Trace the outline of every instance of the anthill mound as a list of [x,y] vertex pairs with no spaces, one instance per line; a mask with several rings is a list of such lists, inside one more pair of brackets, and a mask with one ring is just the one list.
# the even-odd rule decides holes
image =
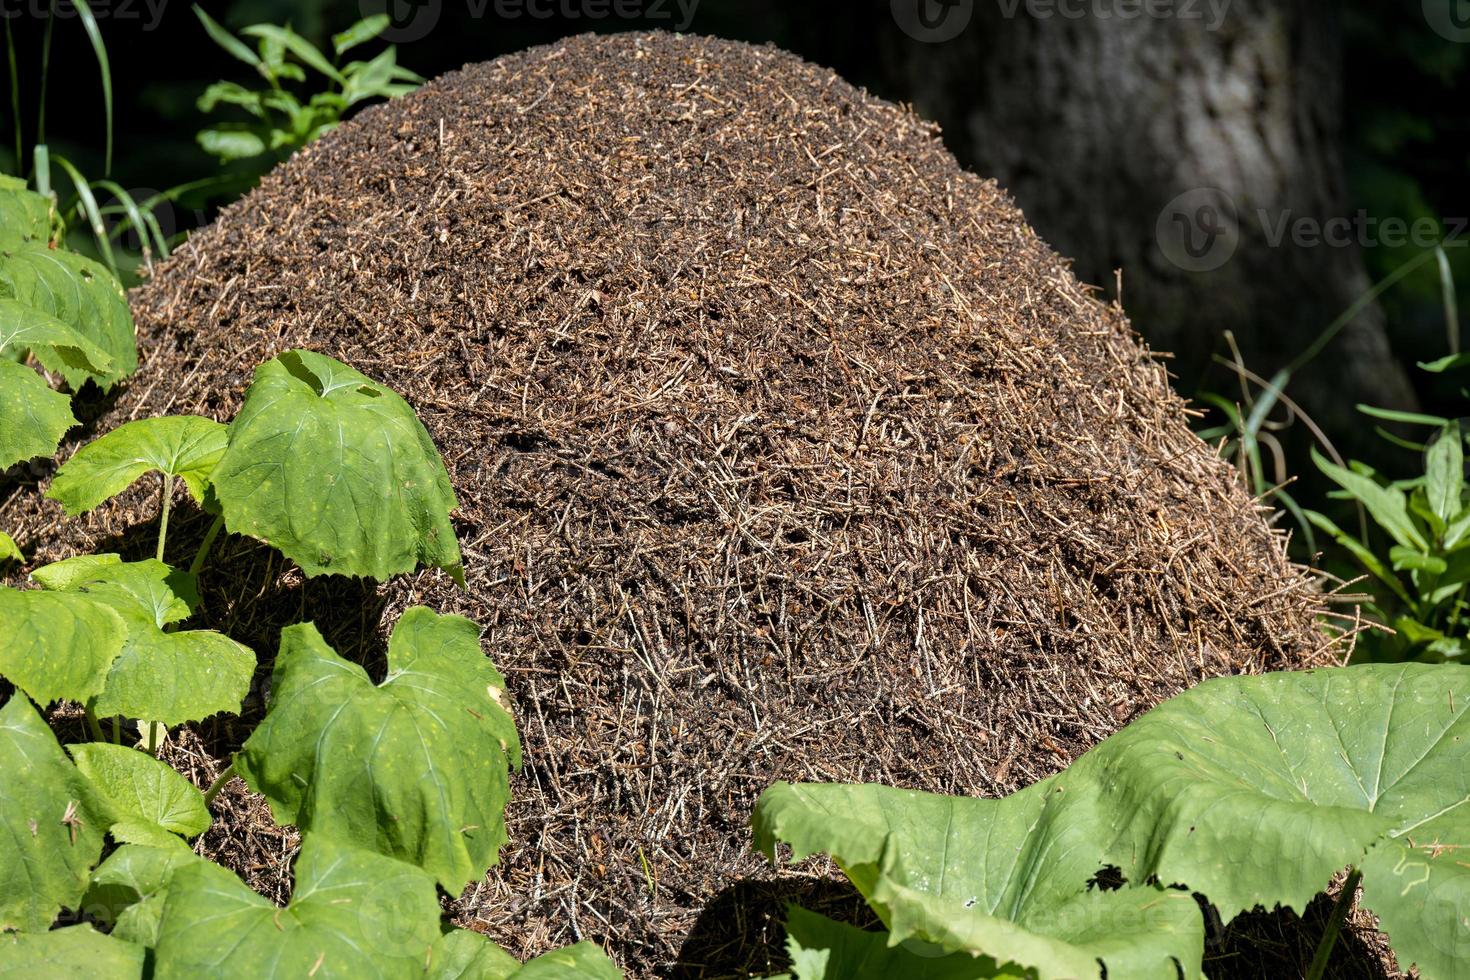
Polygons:
[[[1209,675],[1297,666],[1330,655],[1313,625],[1314,593],[1227,467],[1187,430],[1182,406],[1123,318],[1080,285],[996,185],[960,170],[929,124],[779,50],[671,35],[587,36],[470,67],[360,116],[299,154],[178,252],[134,298],[145,367],[96,421],[95,432],[145,414],[195,412],[229,420],[257,362],[297,345],[338,356],[407,395],[445,454],[460,498],[468,593],[435,572],[383,588],[300,578],[257,544],[232,541],[205,584],[213,620],[263,651],[263,677],[281,625],[302,618],[323,620],[344,647],[372,661],[372,637],[412,601],[475,617],[512,685],[527,750],[503,863],[454,905],[459,918],[523,955],[580,937],[599,939],[637,974],[728,970],[784,886],[749,852],[748,811],[772,779],[867,780],[964,794],[1003,794],[1049,773],[1144,709]],[[11,492],[0,519],[49,560],[82,548],[149,548],[134,531],[157,507],[143,492],[76,523],[25,490]],[[261,831],[262,814],[238,786],[209,844],[265,891],[280,887],[289,838]],[[229,721],[199,731],[218,759],[244,729]],[[175,535],[180,558],[202,533],[198,520]]]

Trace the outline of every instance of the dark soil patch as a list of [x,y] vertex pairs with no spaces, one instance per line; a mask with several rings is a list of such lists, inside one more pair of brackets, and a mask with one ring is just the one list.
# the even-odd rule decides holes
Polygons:
[[[281,625],[329,615],[332,638],[371,664],[385,628],[412,602],[475,617],[512,687],[526,746],[503,863],[452,905],[457,918],[524,956],[585,936],[602,942],[637,975],[714,973],[740,942],[703,921],[706,948],[679,953],[704,910],[735,909],[747,894],[765,916],[787,882],[750,854],[747,820],[755,796],[774,779],[873,781],[950,793],[1000,795],[1047,775],[1146,708],[1208,676],[1321,663],[1337,656],[1313,624],[1320,598],[1224,463],[1187,431],[1183,406],[1122,315],[1079,284],[995,184],[961,171],[927,123],[783,52],[697,37],[584,37],[464,69],[341,127],[276,171],[135,292],[144,366],[96,424],[173,411],[231,418],[256,363],[292,346],[335,355],[406,394],[445,453],[463,506],[458,517],[471,587],[464,594],[435,572],[375,590],[332,579],[308,583],[260,545],[229,541],[205,584],[209,619],[261,651],[263,682]],[[49,561],[114,539],[142,557],[149,545],[127,535],[157,511],[154,494],[139,492],[81,522],[68,522],[27,488],[10,488],[0,522]],[[279,895],[292,838],[261,831],[261,812],[244,793],[230,793],[207,844],[264,891]],[[260,690],[245,719],[198,727],[190,769],[206,779],[259,712]],[[203,528],[181,502],[175,559],[191,551]]]

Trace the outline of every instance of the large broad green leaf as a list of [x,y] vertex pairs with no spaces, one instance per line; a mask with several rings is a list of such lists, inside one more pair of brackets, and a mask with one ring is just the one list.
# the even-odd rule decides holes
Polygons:
[[1351,864],[1364,869],[1364,904],[1379,915],[1403,967],[1416,962],[1426,976],[1452,976],[1470,971],[1470,870],[1463,865],[1470,834],[1470,673],[1458,665],[1374,665],[1208,681],[1157,708],[1088,754],[1103,808],[1116,835],[1108,854],[1132,881],[1156,874],[1160,880],[1181,882],[1209,897],[1226,919],[1257,904],[1302,909],[1336,871]]
[[95,920],[111,926],[112,935],[152,948],[157,944],[158,932],[168,888],[174,872],[182,867],[203,862],[201,858],[175,837],[167,848],[125,844],[113,852],[92,874],[91,881],[82,901],[84,911]]
[[84,703],[101,691],[109,671],[123,649],[127,630],[121,617],[109,607],[85,597],[0,588],[0,645],[0,674],[42,705],[64,698]]
[[69,325],[47,313],[13,299],[0,299],[0,354],[9,350],[19,352],[29,350],[48,355],[48,360],[101,377],[110,369],[112,361],[108,354]]
[[143,946],[97,932],[90,924],[82,924],[47,932],[0,935],[0,978],[19,980],[36,980],[40,978],[97,977],[109,980],[126,980],[142,976],[145,957]]
[[111,664],[93,709],[100,715],[129,717],[173,725],[202,719],[218,712],[237,712],[253,677],[256,658],[250,649],[214,631],[167,632],[166,628],[190,616],[187,579],[157,560],[124,563],[113,554],[72,559],[35,571],[31,577],[49,590],[54,600],[107,608],[124,624],[124,642],[120,653]]
[[12,929],[35,931],[48,929],[61,908],[75,908],[86,886],[89,872],[100,856],[104,833],[110,818],[106,805],[66,756],[49,727],[26,698],[14,694],[0,710],[0,933]]
[[458,571],[461,555],[448,515],[457,505],[442,459],[409,405],[394,392],[333,359],[305,351],[291,351],[260,366],[230,432],[229,447],[212,476],[228,530],[266,541],[301,566],[307,575],[336,574],[383,579],[426,565]]
[[210,825],[211,819],[203,797],[199,790],[171,767],[144,752],[125,746],[102,743],[90,743],[69,746],[68,750],[78,768],[110,803],[118,820],[131,818],[154,825],[168,832],[190,837],[200,834]]
[[919,943],[890,945],[891,935],[886,932],[871,932],[832,920],[792,905],[786,922],[787,948],[793,964],[791,975],[796,980],[886,980],[891,977],[909,980],[1027,980],[1028,973],[997,968],[993,961],[963,953],[944,953]]
[[376,687],[362,668],[335,655],[311,624],[285,629],[273,676],[273,700],[266,717],[235,758],[236,769],[253,789],[266,795],[276,819],[317,835],[352,842],[425,868],[453,895],[493,864],[506,837],[503,812],[508,796],[508,769],[521,761],[513,720],[503,705],[504,680],[480,649],[477,626],[468,620],[416,607],[405,612],[391,636],[385,683]]
[[210,475],[226,449],[228,427],[211,420],[193,415],[134,420],[83,447],[57,471],[46,496],[61,503],[70,516],[86,513],[152,471],[182,479],[196,502],[203,504]]
[[46,245],[50,232],[50,201],[46,197],[28,190],[24,182],[7,175],[0,174],[0,253],[14,250],[29,244]]
[[[0,255],[0,298],[11,298],[64,322],[104,351],[113,363],[110,370],[96,380],[104,389],[137,370],[134,324],[122,288],[105,267],[82,256],[60,249],[31,245]],[[75,390],[95,374],[48,356],[46,347],[35,351],[44,366],[63,375]]]
[[522,964],[481,935],[457,928],[442,936],[431,952],[425,980],[578,980],[621,980],[623,975],[600,948],[591,942],[583,942],[541,956]]
[[78,422],[72,414],[70,398],[50,388],[40,374],[26,365],[0,358],[0,471],[18,462],[41,456],[49,456],[55,452],[61,439]]
[[974,977],[1013,976],[1032,969],[1040,980],[1108,975],[1173,980],[1182,968],[1186,977],[1199,977],[1204,923],[1189,893],[1144,886],[1110,891],[1088,890],[1087,882],[1106,866],[1094,836],[1096,813],[1086,802],[1091,785],[1064,772],[1002,800],[957,798],[872,786],[775,784],[762,795],[754,817],[756,847],[774,858],[776,841],[789,843],[794,860],[829,852],[889,928],[892,943],[929,944],[937,954],[962,953],[974,961]]
[[430,949],[438,938],[440,911],[432,878],[410,865],[308,834],[295,863],[295,893],[284,910],[252,891],[229,871],[209,863],[190,864],[175,870],[169,883],[156,948],[155,980],[214,978],[349,980],[422,976]]

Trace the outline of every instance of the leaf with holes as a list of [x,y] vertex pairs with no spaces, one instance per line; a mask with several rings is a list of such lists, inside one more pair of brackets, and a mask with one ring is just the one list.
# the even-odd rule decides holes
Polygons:
[[97,932],[90,924],[81,924],[47,932],[0,935],[0,978],[18,980],[65,977],[104,977],[108,980],[129,980],[143,976],[145,950],[143,946]]
[[69,515],[76,516],[91,510],[106,500],[122,492],[143,476],[153,471],[182,480],[196,502],[203,504],[211,473],[226,449],[228,429],[222,424],[198,416],[175,416],[131,421],[83,447],[58,469],[46,496],[61,503]]
[[508,771],[520,763],[520,746],[510,714],[503,705],[504,680],[480,648],[478,627],[469,620],[416,607],[405,612],[390,637],[386,680],[375,686],[362,668],[335,655],[311,624],[285,629],[273,676],[273,699],[266,717],[236,756],[236,769],[254,791],[265,794],[278,822],[295,824],[310,833],[352,842],[425,868],[453,895],[484,874],[506,839],[503,811],[508,798]]
[[73,558],[38,570],[31,575],[55,600],[103,607],[122,621],[124,642],[93,705],[99,715],[141,719],[173,726],[223,712],[238,712],[255,670],[255,656],[250,649],[214,631],[167,631],[190,615],[187,578],[157,560],[125,563],[114,555]]
[[457,505],[443,461],[412,409],[399,395],[335,360],[307,351],[290,351],[260,366],[230,431],[228,449],[212,476],[228,530],[266,541],[301,566],[307,575],[338,574],[384,580],[424,565],[444,568],[460,576],[460,551],[448,515]]
[[905,944],[931,950],[936,957],[959,953],[971,961],[972,977],[1020,976],[1031,970],[1040,979],[1100,977],[1104,965],[1109,976],[1173,978],[1199,977],[1204,923],[1189,893],[1146,886],[1109,891],[1088,890],[1087,884],[1106,864],[1093,834],[1096,814],[1089,801],[1095,791],[1088,778],[1068,771],[1001,800],[948,797],[876,786],[775,784],[761,796],[754,817],[756,847],[773,858],[777,841],[790,845],[793,860],[824,852],[832,856],[888,927],[887,945]]
[[198,977],[260,979],[309,977],[324,980],[421,976],[430,950],[439,936],[440,910],[432,878],[408,864],[307,834],[295,863],[295,887],[290,903],[283,909],[257,894],[226,869],[203,861],[173,871],[157,934],[155,980],[193,980]]
[[102,743],[90,743],[68,746],[68,750],[78,768],[111,805],[117,819],[135,819],[186,837],[196,836],[209,827],[211,820],[202,793],[174,769],[150,755],[131,747]]
[[48,929],[61,908],[75,908],[85,889],[90,870],[98,860],[110,814],[106,804],[67,757],[48,726],[25,697],[14,694],[0,710],[0,934],[9,929],[35,931]]

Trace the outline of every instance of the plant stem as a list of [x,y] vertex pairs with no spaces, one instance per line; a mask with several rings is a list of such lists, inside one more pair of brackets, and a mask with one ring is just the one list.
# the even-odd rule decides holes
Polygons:
[[1305,980],[1322,980],[1332,951],[1343,924],[1354,901],[1362,875],[1358,868],[1351,867],[1330,915],[1325,930],[1305,975]]
[[160,562],[164,561],[166,539],[168,531],[172,496],[173,492],[173,475],[164,473],[160,523],[157,550],[157,558]]
[[84,706],[84,712],[87,725],[94,740],[101,742],[106,741],[105,737],[91,704]]
[[206,791],[204,797],[206,806],[211,805],[227,783],[237,774],[233,760],[219,775],[212,783]]
[[211,525],[189,569],[189,574],[196,577],[201,571],[207,559],[211,549],[224,524],[223,517],[217,517]]

